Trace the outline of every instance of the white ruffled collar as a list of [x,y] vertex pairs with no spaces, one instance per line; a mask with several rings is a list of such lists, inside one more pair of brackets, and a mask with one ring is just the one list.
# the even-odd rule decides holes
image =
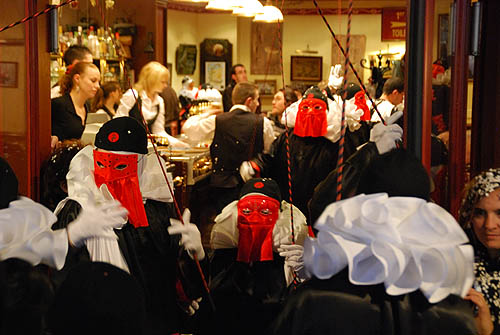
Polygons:
[[408,197],[388,197],[385,193],[369,195],[361,195],[331,204],[325,210],[317,221],[315,227],[318,231],[317,238],[307,238],[305,242],[304,258],[306,269],[320,279],[330,278],[348,266],[349,278],[350,282],[356,285],[371,285],[384,283],[388,295],[401,295],[420,289],[431,303],[439,302],[452,293],[464,297],[474,281],[472,246],[464,244],[469,242],[465,234],[453,217],[438,205],[420,199]]
[[[103,184],[100,189],[96,187],[94,176],[94,165],[93,152],[94,148],[91,144],[84,148],[72,159],[67,176],[68,192],[68,198],[77,201],[84,207],[88,200],[95,204],[106,202],[109,197]],[[173,200],[158,162],[158,160],[154,153],[145,155],[141,161],[142,166],[142,172],[139,176],[140,189],[144,201],[148,199],[164,202],[172,202]],[[169,183],[173,188],[172,176],[168,172]]]
[[[323,136],[335,144],[340,139],[341,131],[342,103],[340,102],[334,101],[328,98],[327,127],[327,133]],[[364,112],[363,110],[357,108],[357,107],[354,103],[354,97],[346,102],[345,114],[347,126],[351,132],[358,130],[361,126],[360,119]],[[295,127],[296,116],[297,116],[299,105],[302,99],[300,99],[287,107],[282,115],[281,122],[284,126],[285,124],[290,128]]]

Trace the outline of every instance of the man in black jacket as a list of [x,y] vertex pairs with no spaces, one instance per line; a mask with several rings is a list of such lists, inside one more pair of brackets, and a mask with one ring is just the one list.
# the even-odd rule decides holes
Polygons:
[[245,66],[241,64],[235,64],[231,69],[231,82],[225,89],[223,93],[223,104],[224,112],[229,112],[229,111],[233,105],[232,98],[232,92],[235,86],[239,83],[248,81]]

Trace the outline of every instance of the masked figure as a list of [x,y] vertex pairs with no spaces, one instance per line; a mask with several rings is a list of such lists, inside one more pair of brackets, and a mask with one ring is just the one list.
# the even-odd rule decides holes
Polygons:
[[[204,328],[207,334],[261,334],[273,319],[280,307],[280,303],[284,297],[287,287],[293,280],[293,266],[278,254],[282,245],[291,245],[290,204],[281,200],[279,189],[275,181],[267,178],[255,178],[244,184],[239,198],[225,207],[221,214],[217,216],[211,235],[211,244],[214,254],[211,263],[211,290],[217,309],[216,315],[204,315]],[[294,232],[296,245],[301,245],[307,233],[305,218],[297,208],[293,207]]]
[[[111,120],[104,124],[96,135],[95,147],[88,146],[81,150],[72,160],[67,178],[68,188],[68,198],[62,201],[56,210],[59,220],[58,224],[64,226],[66,220],[93,203],[100,203],[108,199],[117,199],[128,212],[128,221],[122,229],[117,230],[118,240],[97,238],[89,240],[82,247],[73,249],[73,256],[63,271],[57,275],[64,277],[66,270],[83,259],[110,263],[130,273],[141,285],[145,295],[147,317],[146,334],[162,334],[182,331],[181,321],[183,312],[180,307],[180,297],[194,299],[201,295],[200,276],[191,257],[195,252],[201,261],[204,255],[199,232],[195,226],[186,221],[185,230],[172,231],[170,218],[174,216],[172,198],[156,155],[147,155],[147,138],[145,130],[135,119],[128,117],[120,117]],[[182,233],[181,245],[178,236],[173,234]],[[188,248],[186,241],[192,242]],[[170,173],[168,182],[172,183]],[[177,274],[181,272],[184,277]]]

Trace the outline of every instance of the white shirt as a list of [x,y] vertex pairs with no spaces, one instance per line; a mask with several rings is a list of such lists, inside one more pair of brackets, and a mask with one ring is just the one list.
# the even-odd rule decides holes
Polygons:
[[51,99],[57,98],[63,95],[61,93],[60,91],[60,87],[61,86],[58,85],[54,86],[51,90]]
[[[213,141],[216,125],[216,115],[212,114],[209,112],[191,116],[187,120],[182,128],[182,130],[187,136],[191,143],[209,142]],[[275,139],[272,122],[264,116],[263,129],[263,140],[264,144],[263,153],[269,153],[272,143]],[[252,111],[245,105],[235,105],[231,108],[230,112],[236,109],[240,109],[248,112]]]
[[[150,128],[150,130],[154,135],[167,136],[165,129],[165,112],[164,101],[162,97],[158,95],[156,95],[153,101],[148,96],[145,91],[141,91],[140,97],[142,101],[141,110],[146,121],[149,121],[155,118],[158,109],[158,115]],[[136,103],[136,98],[138,94],[137,90],[128,89],[122,97],[114,118],[128,116],[130,111]]]
[[[379,104],[377,105],[377,109],[381,114],[385,121],[386,120],[390,117],[393,109],[394,109],[395,105],[386,100],[384,100]],[[381,121],[379,116],[378,115],[374,109],[371,120],[373,122],[379,122]],[[371,105],[368,101],[368,107],[371,108]]]

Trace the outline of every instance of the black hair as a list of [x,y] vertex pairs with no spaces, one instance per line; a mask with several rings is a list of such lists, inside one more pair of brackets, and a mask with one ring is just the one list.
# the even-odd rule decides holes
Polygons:
[[404,91],[404,81],[400,78],[396,77],[392,77],[386,81],[383,87],[383,93],[387,95],[392,93],[395,89],[396,90],[400,93]]
[[231,76],[236,74],[236,69],[237,67],[241,67],[245,68],[246,67],[242,64],[238,63],[238,64],[233,65],[231,69],[231,73],[230,71]]
[[72,65],[75,60],[77,60],[82,61],[85,57],[88,54],[92,55],[90,49],[84,46],[75,45],[71,45],[64,53],[63,58],[66,66]]

